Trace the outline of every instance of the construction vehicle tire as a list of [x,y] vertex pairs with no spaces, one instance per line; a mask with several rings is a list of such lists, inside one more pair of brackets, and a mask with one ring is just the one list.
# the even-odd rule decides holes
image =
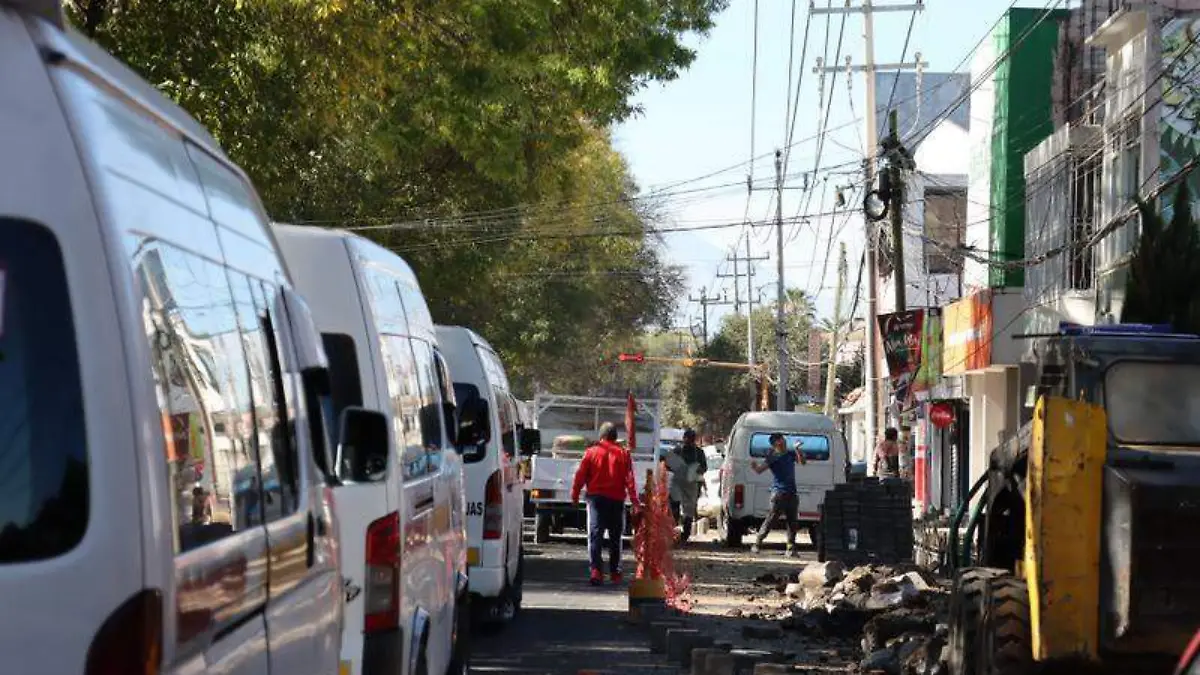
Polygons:
[[535,515],[535,543],[542,544],[549,543],[551,536],[551,531],[552,523],[550,514],[545,512],[537,512]]
[[975,669],[979,650],[978,638],[986,604],[985,600],[988,589],[986,582],[1006,572],[997,569],[968,567],[959,570],[955,577],[949,608],[948,667],[950,675],[981,675],[983,671]]
[[976,662],[980,667],[980,675],[1028,675],[1033,667],[1029,597],[1026,582],[1011,575],[1005,574],[988,580],[986,584],[988,589],[980,635],[978,640],[980,651]]

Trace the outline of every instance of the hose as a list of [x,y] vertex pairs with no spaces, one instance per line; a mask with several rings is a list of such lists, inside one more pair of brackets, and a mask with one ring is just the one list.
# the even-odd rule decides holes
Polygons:
[[970,533],[977,521],[982,501],[974,508],[968,527],[968,539],[963,543],[966,547],[968,556],[960,561],[959,552],[959,540],[958,533],[962,520],[971,501],[986,482],[988,477],[986,471],[971,488],[962,503],[958,506],[950,523],[949,542],[949,559],[952,572],[965,563],[969,561]]

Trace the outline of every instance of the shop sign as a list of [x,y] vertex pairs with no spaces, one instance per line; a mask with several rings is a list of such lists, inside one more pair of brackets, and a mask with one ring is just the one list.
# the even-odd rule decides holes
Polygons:
[[894,380],[916,373],[921,361],[922,331],[924,323],[924,310],[917,309],[900,312],[880,315],[878,321],[890,378]]
[[939,307],[926,310],[922,332],[922,341],[920,351],[920,362],[912,386],[913,392],[923,392],[931,389],[938,384],[942,374],[942,356],[943,328],[942,311]]
[[971,295],[945,307],[943,314],[943,375],[956,375],[985,368],[991,364],[993,335],[992,296],[991,290],[984,290]]
[[929,411],[929,419],[932,424],[939,429],[943,429],[951,425],[954,420],[954,414],[952,406],[948,403],[942,402],[930,404]]

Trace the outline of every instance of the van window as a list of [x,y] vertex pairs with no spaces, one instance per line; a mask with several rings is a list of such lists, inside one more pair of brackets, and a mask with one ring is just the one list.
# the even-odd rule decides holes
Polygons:
[[[434,349],[438,389],[444,403],[449,403],[457,406],[457,400],[450,375],[448,366],[440,351]],[[455,444],[457,437],[457,432],[455,415],[445,416],[444,422],[446,431],[446,439],[448,444]]]
[[72,312],[61,251],[53,234],[42,226],[20,220],[0,218],[0,564],[28,562],[58,556],[74,548],[84,536],[88,523],[88,459],[82,392]]
[[[164,457],[174,506],[171,516],[176,526],[175,552],[194,549],[264,522],[264,501],[251,394],[251,372],[226,271],[221,265],[153,240],[138,244],[134,264],[143,289],[143,318],[151,352],[151,363],[165,435]],[[200,364],[211,363],[215,371]]]
[[428,466],[421,422],[421,384],[409,339],[398,335],[381,335],[383,361],[391,403],[395,436],[404,480],[418,479],[428,473]]
[[230,270],[229,279],[242,338],[242,344],[249,372],[250,397],[253,408],[254,444],[259,456],[263,493],[264,517],[268,522],[288,515],[297,511],[300,495],[299,457],[294,431],[294,422],[283,383],[274,326],[269,313],[263,282]]
[[[456,402],[465,409],[475,400],[481,398],[481,393],[475,385],[467,383],[455,382],[453,388]],[[487,456],[488,444],[482,443],[478,445],[464,446],[461,450],[464,463],[473,463],[481,461]],[[485,417],[484,421],[490,431],[491,422],[489,417]]]
[[438,385],[437,366],[432,346],[421,340],[412,339],[411,342],[416,361],[420,396],[420,418],[422,441],[427,458],[427,470],[435,471],[440,467],[443,447],[443,438],[442,403]]
[[496,402],[501,446],[508,457],[513,457],[516,453],[516,421],[515,409],[508,394],[497,387],[493,387],[493,397]]
[[[797,443],[801,443],[803,447],[805,456],[808,461],[828,461],[830,456],[830,444],[829,439],[826,435],[797,433],[785,433],[788,449],[794,448]],[[770,451],[770,432],[756,432],[751,436],[750,445],[750,457],[766,457]]]
[[363,398],[359,367],[357,357],[356,344],[350,335],[336,333],[322,333],[322,342],[328,361],[331,384],[332,404],[331,414],[334,427],[332,431],[334,442],[339,438],[340,431],[337,426],[342,410],[351,406],[362,406]]

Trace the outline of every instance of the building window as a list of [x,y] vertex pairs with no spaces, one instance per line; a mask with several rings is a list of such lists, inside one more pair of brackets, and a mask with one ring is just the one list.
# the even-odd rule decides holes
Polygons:
[[927,246],[927,262],[928,274],[958,274],[962,267],[961,255],[954,251],[963,245],[966,214],[966,191],[958,190],[935,191],[925,190],[925,225],[926,235],[934,242]]

